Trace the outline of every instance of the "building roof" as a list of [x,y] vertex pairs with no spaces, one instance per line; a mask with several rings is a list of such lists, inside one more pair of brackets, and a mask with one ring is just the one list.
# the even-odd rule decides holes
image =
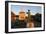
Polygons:
[[11,11],[11,16],[15,16],[13,17],[17,16],[12,12]]

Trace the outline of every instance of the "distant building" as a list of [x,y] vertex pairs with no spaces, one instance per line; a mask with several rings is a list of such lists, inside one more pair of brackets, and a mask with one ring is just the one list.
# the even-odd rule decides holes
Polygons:
[[24,20],[26,16],[24,11],[23,10],[19,12],[19,20]]
[[16,16],[12,11],[11,13],[11,21],[15,22],[16,18]]

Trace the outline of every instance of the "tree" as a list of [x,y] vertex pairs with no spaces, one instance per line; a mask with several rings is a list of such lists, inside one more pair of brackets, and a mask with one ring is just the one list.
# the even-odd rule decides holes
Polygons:
[[35,13],[35,27],[41,27],[41,14],[37,13],[36,15]]

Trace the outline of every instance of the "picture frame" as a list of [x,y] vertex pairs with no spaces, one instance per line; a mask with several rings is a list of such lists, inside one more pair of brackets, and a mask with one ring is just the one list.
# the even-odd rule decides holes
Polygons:
[[[20,33],[20,32],[38,32],[38,31],[45,31],[45,3],[40,3],[40,2],[5,1],[5,31],[6,33]],[[26,6],[30,5],[31,6],[32,5],[32,6],[37,6],[37,5],[41,7],[42,6],[41,12],[42,11],[42,27],[41,28],[31,28],[30,30],[29,28],[26,29],[26,28],[22,28],[22,29],[10,29],[11,27],[8,26],[10,25],[11,23],[10,23],[11,19],[9,18],[9,16],[11,13],[10,13],[11,8],[10,8],[11,6],[10,5],[26,5]],[[18,3],[18,4],[17,3]],[[9,20],[10,20],[10,21]]]

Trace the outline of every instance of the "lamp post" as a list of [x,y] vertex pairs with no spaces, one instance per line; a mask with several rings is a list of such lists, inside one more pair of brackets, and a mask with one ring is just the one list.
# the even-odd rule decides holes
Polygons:
[[30,15],[30,11],[29,9],[27,13],[28,15],[28,22],[29,22],[31,18]]

